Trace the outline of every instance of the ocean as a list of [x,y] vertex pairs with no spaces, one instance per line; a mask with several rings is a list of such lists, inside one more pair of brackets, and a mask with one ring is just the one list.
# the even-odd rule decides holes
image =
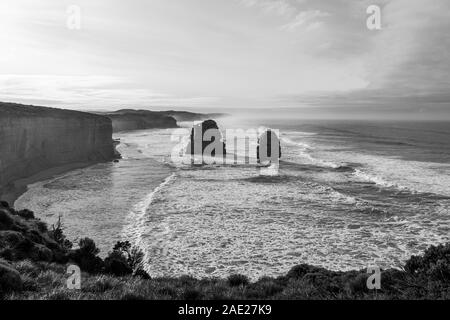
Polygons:
[[169,159],[176,142],[171,140],[172,129],[134,131],[114,134],[121,142],[118,148],[124,158],[118,163],[102,163],[33,184],[14,204],[19,208],[30,208],[40,218],[52,225],[60,214],[70,241],[89,236],[95,241],[105,256],[117,240],[129,240],[145,251],[146,270],[153,276],[174,276],[186,274],[198,277],[224,277],[233,273],[245,274],[253,279],[284,274],[297,264],[306,263],[334,270],[362,269],[375,265],[383,268],[398,267],[413,254],[419,254],[429,246],[450,241],[450,123],[435,122],[353,121],[310,121],[295,119],[241,119],[225,118],[218,121],[221,129],[269,127],[280,130],[282,153],[278,175],[263,176],[258,167],[235,165],[174,166]]

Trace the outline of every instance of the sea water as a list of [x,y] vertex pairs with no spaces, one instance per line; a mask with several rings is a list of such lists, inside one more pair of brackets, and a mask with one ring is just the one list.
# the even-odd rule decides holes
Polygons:
[[[419,254],[430,245],[450,241],[450,124],[437,122],[305,121],[285,120],[249,120],[238,122],[242,129],[264,126],[280,130],[282,149],[278,175],[261,175],[259,167],[238,165],[174,166],[169,157],[177,142],[171,140],[172,129],[135,131],[114,134],[121,142],[118,148],[124,158],[120,162],[99,164],[31,185],[28,191],[17,200],[16,207],[33,209],[38,217],[51,224],[61,215],[69,239],[74,241],[83,237],[93,238],[105,256],[117,240],[128,240],[141,247],[145,254],[146,269],[154,276],[173,276],[188,274],[196,277],[213,276],[226,276],[232,273],[241,273],[255,279],[264,275],[273,276],[284,274],[294,265],[306,263],[335,270],[363,269],[376,264],[381,268],[398,267],[413,254]],[[221,129],[238,125],[233,119],[219,120]]]

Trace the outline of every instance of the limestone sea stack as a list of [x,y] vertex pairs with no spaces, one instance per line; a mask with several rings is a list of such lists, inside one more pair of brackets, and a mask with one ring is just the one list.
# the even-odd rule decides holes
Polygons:
[[[222,150],[222,155],[226,156],[226,147],[221,133],[217,124],[214,120],[209,119],[202,122],[194,125],[191,131],[189,144],[186,149],[186,153],[192,155],[203,155],[207,147],[212,144],[216,146],[212,151],[210,155],[214,157],[216,156],[216,150]],[[205,134],[208,130],[211,135],[210,139],[205,139]],[[196,143],[200,143],[200,145],[196,146]]]
[[77,163],[91,163],[111,160],[117,157],[113,144],[112,135],[112,121],[106,117],[82,112],[8,103],[0,103],[0,198],[6,192],[10,192],[12,182],[29,177],[47,169]]
[[271,161],[272,163],[274,158],[277,160],[281,157],[281,145],[280,140],[276,132],[270,129],[267,129],[261,133],[258,137],[257,152],[257,159],[258,163],[262,163]]

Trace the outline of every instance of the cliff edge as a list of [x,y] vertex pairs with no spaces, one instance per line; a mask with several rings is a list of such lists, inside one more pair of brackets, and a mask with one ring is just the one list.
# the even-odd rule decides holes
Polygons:
[[105,113],[99,113],[109,118],[112,122],[113,132],[126,131],[137,130],[152,129],[178,128],[177,121],[173,117],[162,114],[158,112],[149,111],[145,110],[140,110],[124,109],[113,112]]
[[5,194],[15,188],[14,181],[27,178],[46,170],[57,167],[78,164],[85,164],[110,160],[116,157],[112,137],[112,122],[107,117],[76,111],[0,102],[0,198],[5,199]]

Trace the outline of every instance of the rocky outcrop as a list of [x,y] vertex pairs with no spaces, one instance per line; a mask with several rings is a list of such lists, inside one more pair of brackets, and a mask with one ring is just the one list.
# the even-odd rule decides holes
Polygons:
[[156,112],[144,110],[138,110],[125,109],[114,112],[101,114],[111,119],[114,132],[125,131],[138,130],[162,128],[177,128],[177,121],[173,117]]
[[[50,231],[45,223],[34,217],[34,213],[26,209],[18,211],[10,207],[7,203],[2,201],[0,204],[0,259],[4,259],[10,261],[15,261],[27,259],[35,261],[40,261],[53,262],[51,261],[66,262],[66,257],[67,247],[65,247],[66,240],[60,235],[61,231],[58,226]],[[60,239],[59,243],[54,239]]]
[[9,188],[8,184],[19,179],[26,178],[44,170],[73,163],[85,163],[110,160],[115,157],[112,136],[112,127],[111,120],[102,116],[81,112],[66,110],[6,103],[0,103],[0,196]]
[[[275,132],[270,129],[267,129],[261,133],[258,137],[257,148],[257,159],[258,163],[263,162],[267,160],[272,160],[275,158],[281,158],[281,147],[280,140],[276,132]],[[278,146],[278,151],[277,149]]]
[[[191,155],[196,155],[200,154],[204,156],[205,148],[211,144],[215,144],[220,147],[211,151],[211,156],[216,156],[215,150],[221,150],[224,157],[226,154],[226,147],[224,141],[217,124],[214,120],[207,120],[193,126],[190,136],[190,140],[188,145],[186,149],[186,152]],[[210,140],[205,139],[205,131],[211,130],[212,135]],[[195,145],[196,141],[201,143],[201,147],[196,148]]]
[[21,290],[23,286],[23,282],[20,275],[18,271],[13,268],[9,263],[2,259],[0,259],[0,297],[3,293],[7,293],[11,291],[17,291]]

